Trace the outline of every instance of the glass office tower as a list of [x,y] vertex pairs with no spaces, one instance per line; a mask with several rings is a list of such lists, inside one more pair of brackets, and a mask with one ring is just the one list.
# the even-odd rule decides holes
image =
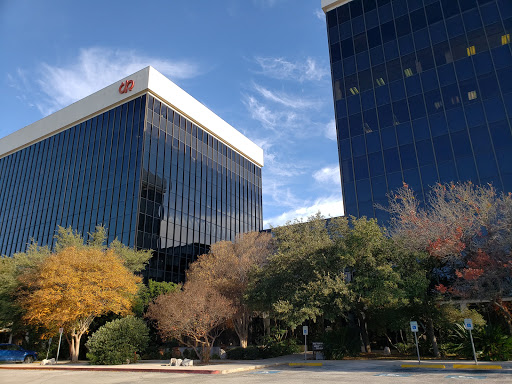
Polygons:
[[[126,245],[155,250],[145,276],[156,280],[183,281],[185,269],[197,256],[208,251],[210,245],[221,240],[233,240],[238,233],[262,230],[261,172],[262,150],[149,66],[131,77],[132,91],[115,84],[40,121],[0,140],[0,234],[0,254],[7,255],[25,251],[31,239],[51,247],[57,226],[71,227],[86,236],[99,224],[107,226],[110,242],[116,237]],[[70,123],[60,126],[65,119]]]
[[345,211],[348,215],[376,217],[385,222],[386,213],[374,208],[374,204],[387,204],[386,193],[401,186],[404,181],[423,199],[430,185],[452,181],[470,181],[481,184],[490,183],[500,190],[512,191],[512,65],[511,46],[512,24],[512,0],[322,0],[322,7],[326,13],[340,164]]

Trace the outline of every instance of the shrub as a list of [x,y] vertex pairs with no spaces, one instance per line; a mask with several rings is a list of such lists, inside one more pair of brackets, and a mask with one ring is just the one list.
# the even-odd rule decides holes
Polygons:
[[404,355],[408,355],[412,353],[415,348],[415,344],[409,343],[396,343],[395,346],[399,354]]
[[238,347],[231,349],[226,352],[227,356],[227,359],[236,360],[253,360],[262,358],[262,354],[260,348],[253,346],[249,346],[246,348]]
[[338,330],[328,331],[324,337],[324,356],[328,359],[336,360],[341,359],[347,356],[356,356],[360,351],[360,347],[359,330],[356,328],[345,327]]
[[198,357],[196,353],[193,349],[187,349],[189,348],[185,349],[184,350],[182,354],[182,358],[191,359],[191,360],[198,359]]
[[[505,361],[512,358],[512,337],[505,334],[501,328],[493,325],[488,325],[484,327],[477,327],[472,333],[477,354],[477,358],[482,360],[501,361]],[[473,354],[469,334],[462,325],[456,324],[452,329],[449,337],[450,341],[448,351],[468,359],[473,358]]]
[[286,340],[277,341],[273,340],[264,346],[261,352],[263,358],[268,358],[280,356],[287,355],[299,352],[301,348],[297,344],[296,339],[288,339]]
[[112,321],[99,328],[89,339],[86,344],[88,351],[87,356],[91,364],[122,364],[127,362],[133,362],[137,359],[136,352],[143,352],[147,347],[149,340],[149,329],[143,320],[130,316]]

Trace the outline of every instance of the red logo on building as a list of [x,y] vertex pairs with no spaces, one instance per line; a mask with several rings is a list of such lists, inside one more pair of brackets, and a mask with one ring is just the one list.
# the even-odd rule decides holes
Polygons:
[[132,90],[134,86],[134,81],[132,80],[128,80],[125,82],[121,83],[120,87],[119,88],[119,93],[124,94],[122,93],[127,93],[127,92]]

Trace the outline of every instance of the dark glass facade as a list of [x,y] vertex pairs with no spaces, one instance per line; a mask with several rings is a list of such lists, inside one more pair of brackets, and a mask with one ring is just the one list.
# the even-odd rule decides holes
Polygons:
[[511,47],[512,25],[512,0],[353,0],[326,13],[337,130],[338,145],[345,213],[349,215],[375,217],[385,222],[387,214],[375,208],[374,204],[387,204],[386,193],[407,183],[423,198],[430,185],[441,182],[470,180],[480,184],[491,183],[499,190],[512,191],[512,62]]
[[154,256],[150,262],[149,275],[158,280],[183,281],[185,268],[197,256],[208,251],[210,245],[221,240],[234,240],[236,234],[263,229],[261,168],[256,165],[157,99],[148,97],[146,128],[144,134],[144,152],[142,166],[141,194],[138,223],[137,247],[156,250]]
[[31,239],[51,247],[57,226],[70,226],[87,236],[98,224],[104,224],[108,229],[110,243],[116,237],[126,245],[156,250],[145,275],[156,280],[183,281],[185,268],[198,255],[207,251],[211,244],[221,240],[232,240],[238,233],[262,229],[261,168],[222,143],[165,104],[148,95],[144,95],[0,159],[0,254],[7,255],[25,251]]

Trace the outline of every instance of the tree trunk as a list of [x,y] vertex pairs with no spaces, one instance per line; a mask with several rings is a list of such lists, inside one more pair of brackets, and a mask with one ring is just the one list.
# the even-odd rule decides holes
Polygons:
[[437,340],[435,335],[433,321],[431,317],[430,316],[427,320],[427,333],[432,345],[433,351],[434,356],[438,358],[439,356],[440,358],[440,353],[438,347]]
[[207,364],[209,363],[211,355],[211,347],[210,343],[206,342],[207,343],[203,343],[202,348],[202,355],[201,357],[202,363]]
[[264,328],[264,332],[265,336],[270,336],[271,325],[271,321],[267,314],[263,319]]
[[357,311],[357,315],[359,324],[360,332],[363,345],[365,352],[370,353],[371,353],[371,348],[368,334],[367,329],[367,325],[364,312],[361,311]]
[[80,345],[80,342],[82,334],[76,334],[76,333],[71,335],[70,354],[70,359],[72,363],[78,362]]
[[251,318],[249,314],[245,312],[233,321],[234,327],[236,332],[239,339],[240,345],[242,348],[246,348],[248,344],[249,328],[249,324]]

